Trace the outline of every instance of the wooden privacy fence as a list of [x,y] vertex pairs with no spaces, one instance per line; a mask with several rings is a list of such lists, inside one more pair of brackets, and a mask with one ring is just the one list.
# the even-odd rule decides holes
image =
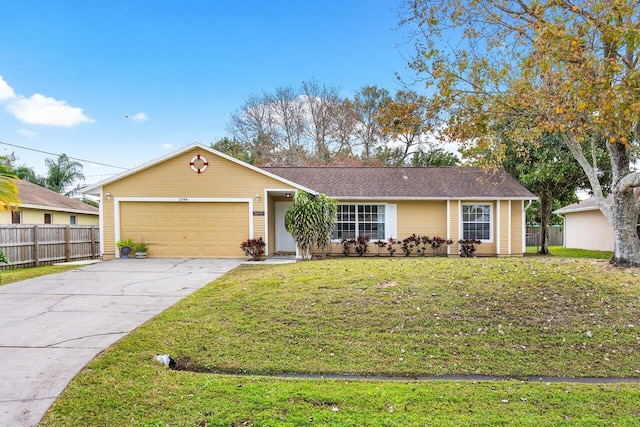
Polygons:
[[0,226],[0,247],[10,262],[9,266],[5,265],[0,268],[31,267],[35,266],[48,265],[55,263],[98,258],[100,254],[99,227],[90,225],[45,225],[5,224]]
[[[541,246],[541,226],[526,226],[526,246]],[[547,228],[549,233],[547,238],[549,238],[548,243],[549,246],[563,246],[563,229],[559,226],[549,226]]]

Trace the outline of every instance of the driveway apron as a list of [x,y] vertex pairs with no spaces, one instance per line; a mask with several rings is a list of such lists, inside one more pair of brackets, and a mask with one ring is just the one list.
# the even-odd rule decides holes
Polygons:
[[238,259],[152,259],[121,259],[89,265],[62,273],[40,277],[6,285],[0,287],[0,362],[2,366],[0,376],[0,427],[33,426],[38,424],[49,407],[76,374],[95,356],[139,326],[183,298],[244,262]]

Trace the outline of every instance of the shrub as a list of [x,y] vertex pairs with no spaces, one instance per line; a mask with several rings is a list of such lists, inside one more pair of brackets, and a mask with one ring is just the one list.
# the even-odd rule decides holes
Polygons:
[[265,253],[265,247],[266,245],[262,237],[255,239],[248,239],[242,242],[240,246],[241,248],[247,256],[251,257],[251,260],[255,261],[259,261]]
[[386,242],[383,240],[378,240],[374,242],[374,243],[377,249],[377,256],[380,256],[381,253],[384,248],[387,247],[387,242]]
[[405,255],[406,257],[410,256],[414,249],[417,247],[419,239],[417,235],[416,234],[412,234],[403,240],[402,243],[401,248]]
[[476,250],[477,245],[481,244],[481,241],[477,239],[462,239],[458,241],[460,248],[460,257],[473,257]]
[[356,254],[357,252],[359,256],[363,256],[367,251],[368,253],[368,247],[370,239],[370,237],[365,235],[366,236],[358,236],[355,242],[355,248]]
[[342,239],[341,244],[343,248],[343,254],[347,256],[350,254],[352,245],[355,245],[355,239],[348,239],[344,238],[346,239]]
[[387,249],[389,253],[390,256],[393,257],[396,251],[396,249],[394,246],[398,245],[398,241],[393,238],[389,238],[387,245]]
[[448,246],[452,244],[453,244],[453,240],[449,239],[445,239],[439,236],[434,236],[433,238],[429,239],[429,243],[433,251],[434,255],[434,256],[438,256],[441,252],[443,246]]

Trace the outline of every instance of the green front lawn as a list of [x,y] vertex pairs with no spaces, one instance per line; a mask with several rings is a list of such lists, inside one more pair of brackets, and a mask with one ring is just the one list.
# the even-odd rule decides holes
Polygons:
[[[73,382],[53,406],[42,424],[46,426],[104,425],[197,426],[240,425],[491,425],[513,423],[517,425],[632,425],[640,423],[640,384],[589,384],[526,382],[528,376],[589,377],[640,377],[640,269],[614,269],[605,261],[534,257],[525,259],[355,258],[281,265],[245,266],[235,270],[175,305],[96,358]],[[506,381],[414,381],[413,377],[448,374],[501,376],[515,379]],[[282,374],[347,375],[341,379],[277,378],[261,376]],[[182,370],[170,371],[153,358],[156,354],[171,353]],[[348,375],[393,376],[407,379],[387,382],[349,379]]]
[[[608,260],[612,259],[614,252],[577,249],[566,248],[562,246],[550,246],[549,249],[550,253],[554,256],[568,258],[584,258]],[[531,254],[535,254],[539,247],[531,246],[526,247],[526,253]]]
[[61,265],[59,266],[46,266],[30,268],[24,268],[0,271],[0,285],[3,285],[28,279],[44,275],[58,273],[73,269],[80,268],[76,265]]

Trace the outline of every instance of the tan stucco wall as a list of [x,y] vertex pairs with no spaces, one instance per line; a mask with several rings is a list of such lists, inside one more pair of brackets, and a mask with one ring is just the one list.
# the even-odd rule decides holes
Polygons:
[[[44,224],[44,214],[48,213],[52,214],[52,224],[70,224],[70,219],[71,215],[76,215],[76,225],[99,225],[99,216],[77,213],[71,213],[55,211],[26,208],[20,208],[22,224]],[[0,224],[11,224],[11,212],[7,211],[0,211]]]
[[565,247],[591,250],[614,251],[614,232],[612,226],[601,212],[600,210],[587,211],[570,213],[565,214]]
[[[187,152],[104,186],[102,190],[104,242],[104,258],[109,259],[115,257],[114,199],[118,197],[173,198],[209,198],[232,199],[242,198],[251,199],[253,204],[253,211],[266,212],[264,188],[289,188],[286,184],[243,166],[204,150],[196,148]],[[253,237],[266,239],[265,232],[265,216],[253,216]],[[198,154],[205,157],[209,164],[207,169],[199,174],[193,171],[190,166],[191,159]],[[260,200],[256,202],[255,195],[260,195]],[[111,201],[104,194],[110,193]]]

